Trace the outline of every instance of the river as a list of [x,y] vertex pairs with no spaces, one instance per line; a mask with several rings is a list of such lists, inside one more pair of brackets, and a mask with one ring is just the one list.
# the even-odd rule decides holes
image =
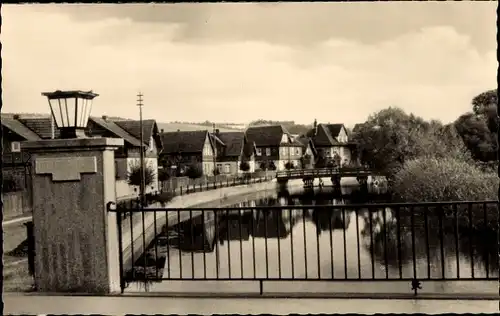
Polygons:
[[[439,293],[461,291],[479,293],[498,292],[497,281],[448,281],[432,282],[424,279],[455,278],[487,278],[498,277],[498,262],[497,229],[487,227],[471,230],[456,222],[430,214],[426,218],[417,210],[413,210],[413,219],[405,212],[396,213],[394,209],[379,209],[370,211],[366,208],[355,210],[349,208],[350,204],[362,204],[390,202],[384,194],[362,194],[355,189],[343,188],[343,195],[333,192],[332,188],[325,187],[312,192],[280,190],[260,199],[244,201],[232,206],[291,206],[285,210],[255,210],[247,212],[217,212],[218,221],[215,229],[216,241],[212,247],[199,237],[206,234],[183,226],[168,229],[149,250],[150,255],[161,259],[153,261],[159,266],[158,277],[170,280],[151,284],[153,291],[255,291],[255,284],[236,281],[256,279],[296,280],[292,282],[281,281],[266,287],[267,291],[395,291],[410,292],[409,281],[389,282],[382,279],[410,279],[416,277],[424,280],[422,291]],[[171,281],[195,279],[236,280],[231,282],[189,281],[185,282]],[[322,205],[325,209],[299,209],[299,205]],[[497,218],[499,210],[495,207],[496,213],[490,209],[488,215],[490,220]],[[312,279],[325,280],[316,284],[299,282]],[[332,205],[345,207],[341,209],[333,209]],[[367,279],[362,284],[355,279]],[[410,220],[414,223],[412,232]],[[422,224],[427,219],[427,225]]]

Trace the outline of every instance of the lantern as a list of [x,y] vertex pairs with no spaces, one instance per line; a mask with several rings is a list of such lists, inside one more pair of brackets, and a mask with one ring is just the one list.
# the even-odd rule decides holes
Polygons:
[[99,94],[96,94],[91,91],[86,92],[82,91],[59,91],[42,93],[42,95],[48,98],[51,114],[57,127],[61,132],[61,138],[81,138],[85,137],[84,131],[87,125],[92,106],[93,100]]

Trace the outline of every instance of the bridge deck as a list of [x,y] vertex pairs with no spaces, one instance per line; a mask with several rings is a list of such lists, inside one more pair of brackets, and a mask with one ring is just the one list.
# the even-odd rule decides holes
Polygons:
[[313,169],[291,170],[285,171],[281,171],[276,173],[276,179],[293,179],[316,178],[322,177],[343,176],[345,177],[350,176],[367,176],[374,175],[373,171],[369,169],[361,167],[357,168],[351,167],[343,167],[339,168],[333,168]]

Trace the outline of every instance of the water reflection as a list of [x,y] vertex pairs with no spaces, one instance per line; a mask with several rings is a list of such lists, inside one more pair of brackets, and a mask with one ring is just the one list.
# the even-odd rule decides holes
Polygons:
[[[487,209],[487,221],[480,222],[482,210],[470,211],[477,217],[473,225],[462,218],[465,213],[459,211],[454,218],[441,209],[425,213],[418,209],[395,209],[383,208],[354,210],[348,206],[354,201],[343,196],[335,198],[327,191],[293,194],[285,190],[261,199],[242,203],[234,206],[255,206],[257,210],[224,212],[217,215],[216,247],[192,256],[193,247],[170,245],[181,252],[171,251],[167,258],[165,267],[170,277],[195,278],[252,278],[256,277],[271,278],[323,278],[327,279],[380,278],[412,278],[415,274],[418,278],[467,277],[489,277],[498,276],[498,248],[497,244],[498,226],[486,224],[498,220],[498,208]],[[258,209],[260,206],[289,206],[282,210]],[[322,208],[298,209],[297,205],[316,205]],[[195,238],[185,236],[181,241],[186,243]],[[198,232],[195,230],[184,230],[184,234]],[[362,196],[353,199],[358,204]],[[364,203],[374,201],[365,197]]]

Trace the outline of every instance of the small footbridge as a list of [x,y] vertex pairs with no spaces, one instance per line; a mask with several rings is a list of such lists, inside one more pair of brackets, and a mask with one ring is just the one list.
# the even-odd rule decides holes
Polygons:
[[367,185],[368,176],[382,176],[382,174],[375,172],[371,169],[359,166],[360,167],[346,167],[326,168],[308,169],[290,170],[277,172],[276,175],[277,182],[281,184],[285,184],[292,179],[302,179],[306,188],[313,186],[314,179],[319,178],[331,178],[333,186],[340,186],[340,180],[344,177],[355,177],[361,185]]

